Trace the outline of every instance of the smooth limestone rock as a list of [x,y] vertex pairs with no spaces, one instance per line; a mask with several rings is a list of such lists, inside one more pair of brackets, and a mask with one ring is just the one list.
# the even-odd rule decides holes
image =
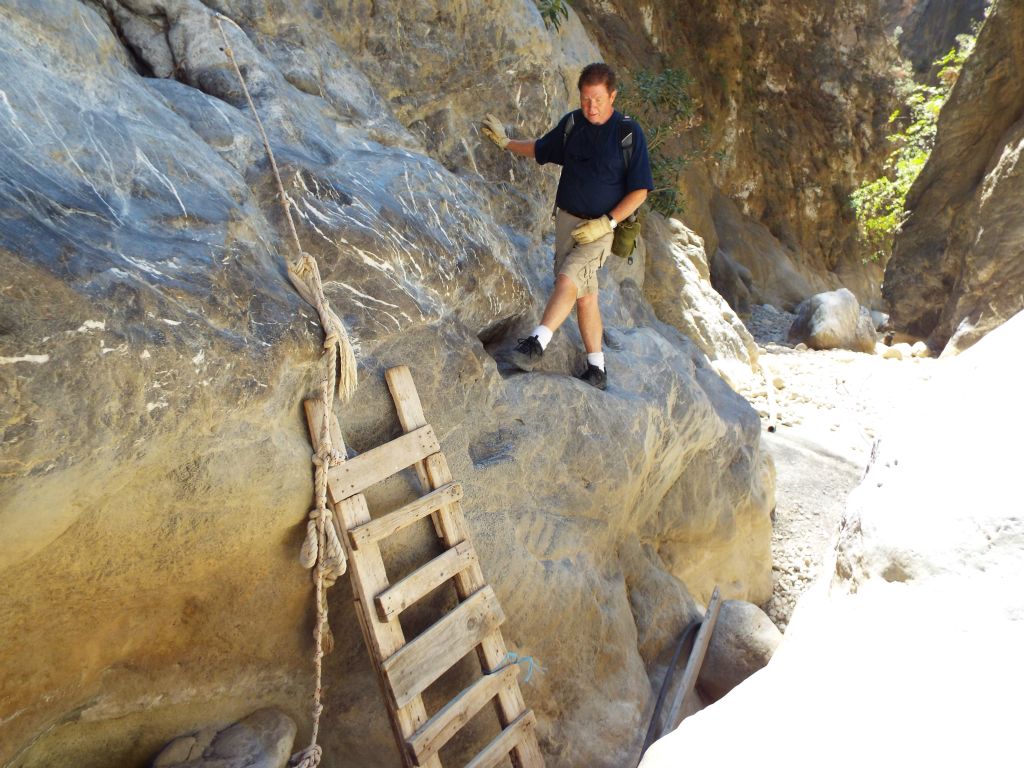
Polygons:
[[754,297],[759,295],[750,270],[735,260],[720,248],[714,252],[710,267],[710,275],[713,287],[738,314],[748,317],[752,311],[752,304]]
[[803,302],[796,308],[796,316],[787,337],[790,344],[805,343],[812,349],[843,349],[871,353],[875,351],[876,336],[870,315],[860,307],[855,296],[846,289],[818,294]]
[[717,701],[753,674],[767,665],[782,639],[782,634],[768,616],[757,606],[743,601],[727,600],[722,603],[719,615],[698,680],[698,684],[709,701]]
[[[731,303],[734,296],[744,303],[769,304],[791,312],[806,297],[834,286],[821,277],[803,274],[795,265],[793,248],[780,243],[765,225],[744,215],[735,202],[719,194],[712,207],[718,231],[718,247],[713,260],[715,267],[712,274],[715,285]],[[750,310],[742,302],[736,310],[747,314]],[[749,291],[749,299],[745,298],[741,285]]]
[[[1019,587],[1024,579],[1024,519],[1019,512],[1019,454],[1007,448],[1004,436],[1024,429],[1022,411],[1006,407],[1006,382],[1016,379],[1024,336],[1024,313],[1020,313],[957,358],[939,361],[929,384],[882,434],[863,481],[851,494],[842,520],[832,569],[802,597],[784,638],[768,666],[654,745],[640,764],[645,768],[711,763],[720,758],[723,743],[728,743],[731,763],[763,761],[765,743],[786,744],[786,765],[809,767],[836,760],[836,744],[842,744],[841,764],[1009,765],[1019,756],[1018,715],[1012,704],[1024,684],[1024,669],[1019,650],[1024,642],[1024,598]],[[950,674],[950,659],[964,660],[965,674]],[[935,418],[959,402],[957,419]],[[735,738],[737,723],[743,723],[744,738]],[[770,712],[784,712],[786,717],[765,717]]]
[[893,359],[898,360],[909,359],[913,354],[913,349],[911,345],[904,342],[900,342],[886,347],[882,353],[883,359]]
[[[256,706],[275,706],[299,723],[298,744],[310,735],[312,584],[297,562],[311,500],[310,448],[300,402],[318,388],[322,340],[313,309],[297,298],[284,273],[291,247],[261,143],[207,7],[191,0],[109,3],[110,14],[73,0],[14,0],[0,8],[0,189],[10,206],[0,221],[0,425],[4,439],[0,479],[0,765],[142,766],[176,734],[242,718]],[[758,415],[712,370],[700,349],[657,316],[643,295],[643,264],[608,266],[601,298],[608,336],[609,392],[600,392],[571,377],[584,360],[579,334],[567,323],[533,375],[512,371],[504,357],[511,343],[534,325],[553,282],[548,225],[553,174],[482,144],[474,126],[484,98],[522,131],[537,132],[566,110],[576,70],[597,53],[575,16],[557,35],[547,30],[532,1],[465,8],[405,3],[312,7],[245,1],[218,5],[242,26],[224,25],[277,155],[303,247],[318,259],[328,295],[356,342],[362,385],[339,413],[349,450],[366,451],[400,431],[382,373],[392,365],[410,365],[429,419],[461,484],[481,564],[508,617],[502,631],[510,647],[543,667],[524,688],[549,766],[617,766],[635,761],[651,696],[651,662],[716,583],[732,598],[762,602],[771,591],[770,525],[775,470],[761,447]],[[328,595],[336,650],[325,660],[324,762],[391,767],[400,759],[343,579]],[[390,541],[384,554],[395,579],[439,552],[426,523]],[[411,472],[372,489],[368,502],[378,514],[417,495]],[[455,601],[447,587],[401,616],[408,632],[418,632]],[[449,751],[463,764],[498,727],[489,709]],[[472,679],[470,658],[426,693],[433,711]],[[465,59],[449,56],[454,36],[469,42]]]
[[174,739],[153,761],[152,768],[285,768],[291,755],[296,733],[296,723],[280,710],[265,708],[222,730],[210,728]]
[[1024,68],[1024,0],[997,0],[979,34],[974,52],[965,64],[938,121],[935,146],[906,199],[909,216],[894,241],[892,257],[886,268],[884,294],[891,308],[893,329],[927,340],[930,348],[951,355],[963,350],[1024,308],[1024,295],[1019,288],[1024,281],[1024,212],[1019,204],[1024,192],[1024,86],[1019,74]]
[[757,347],[750,333],[734,311],[712,287],[708,262],[701,239],[678,219],[666,219],[657,214],[650,214],[643,229],[646,246],[644,294],[661,320],[675,327],[696,343],[711,361],[736,361],[745,365],[748,371],[756,366],[758,356]]

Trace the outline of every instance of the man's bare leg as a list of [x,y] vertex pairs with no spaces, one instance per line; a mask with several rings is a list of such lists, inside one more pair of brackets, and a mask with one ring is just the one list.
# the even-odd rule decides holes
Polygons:
[[565,274],[559,274],[556,278],[554,290],[545,308],[541,323],[551,331],[556,331],[568,316],[576,299],[576,286]]
[[600,353],[602,349],[603,324],[600,314],[598,296],[597,292],[578,298],[577,303],[577,319],[582,339],[587,353]]

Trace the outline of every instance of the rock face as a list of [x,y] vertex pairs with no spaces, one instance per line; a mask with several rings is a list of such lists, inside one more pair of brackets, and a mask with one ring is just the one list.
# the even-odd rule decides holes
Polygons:
[[855,296],[845,288],[832,292],[818,294],[802,302],[796,309],[796,317],[788,333],[788,342],[792,344],[804,343],[811,349],[843,349],[871,353],[875,351],[876,335],[870,313],[860,307]]
[[[196,0],[93,2],[13,0],[0,8],[0,190],[7,205],[0,221],[0,469],[0,765],[142,766],[176,734],[237,720],[257,706],[276,706],[299,723],[298,743],[308,739],[311,684],[311,583],[296,561],[311,497],[309,446],[300,402],[315,389],[321,339],[313,310],[293,294],[283,270],[289,247],[270,171],[209,9]],[[474,126],[482,102],[533,136],[565,112],[579,66],[601,55],[574,15],[558,34],[549,32],[531,0],[453,9],[448,3],[265,3],[219,2],[235,22],[224,26],[269,132],[305,250],[317,256],[331,301],[357,342],[363,384],[340,415],[349,449],[364,452],[399,431],[381,374],[389,365],[410,364],[428,415],[461,484],[483,568],[503,604],[508,645],[544,666],[525,689],[550,766],[618,766],[635,760],[650,695],[649,665],[718,582],[730,598],[764,601],[771,589],[769,516],[775,487],[772,466],[760,449],[758,415],[715,374],[700,349],[656,315],[644,296],[642,265],[612,265],[602,295],[612,388],[603,394],[568,376],[584,358],[571,322],[552,344],[540,372],[519,375],[501,361],[509,342],[534,325],[553,282],[548,218],[554,175],[482,144]],[[329,594],[336,649],[325,662],[324,764],[395,766],[400,761],[343,581]],[[436,540],[425,528],[401,536],[387,556],[397,575],[437,553]],[[374,511],[396,506],[414,495],[412,479],[401,475],[368,495]],[[443,590],[402,618],[414,632],[455,599]],[[482,720],[450,753],[463,763],[496,724]],[[433,709],[466,682],[458,668],[427,699]]]
[[713,263],[719,248],[754,275],[753,303],[770,303],[786,310],[816,292],[848,286],[866,306],[878,299],[881,274],[858,242],[848,196],[863,180],[877,176],[890,147],[885,140],[888,118],[897,104],[893,90],[899,60],[879,0],[708,3],[697,0],[671,0],[639,6],[630,0],[581,0],[572,3],[605,50],[619,53],[617,61],[634,71],[643,68],[682,67],[694,77],[692,91],[704,123],[692,132],[694,156],[680,186],[687,205],[681,219],[700,236]]
[[998,0],[981,30],[976,46],[939,117],[935,147],[906,200],[910,216],[895,240],[892,258],[887,265],[883,293],[890,305],[894,329],[925,339],[934,351],[960,352],[1024,307],[1020,286],[1024,280],[1024,214],[1019,203],[1024,195],[1024,86],[1018,74],[1024,66],[1024,1]]
[[[641,764],[643,768],[679,765],[682,758],[700,763],[721,755],[721,742],[742,722],[746,738],[730,741],[730,759],[739,763],[758,760],[768,740],[788,744],[787,764],[802,766],[821,765],[842,742],[844,764],[961,763],[1002,764],[1015,761],[1019,748],[1011,702],[1024,683],[1019,650],[1024,639],[1024,603],[1019,586],[1024,575],[1024,522],[1020,514],[1017,453],[1007,449],[1003,436],[1024,428],[1021,410],[1005,408],[1007,383],[1016,379],[1024,336],[1024,314],[1019,314],[959,357],[935,362],[937,372],[927,390],[918,393],[905,411],[906,419],[883,433],[864,479],[848,501],[835,554],[835,567],[801,600],[784,639],[767,667],[654,745]],[[934,418],[953,399],[963,404],[956,420]],[[970,674],[948,675],[951,658],[969,659]],[[786,718],[765,718],[769,707],[786,712]],[[871,738],[850,738],[850,733],[871,734]],[[969,610],[950,610],[951,605],[969,606]],[[949,705],[967,699],[970,707]]]

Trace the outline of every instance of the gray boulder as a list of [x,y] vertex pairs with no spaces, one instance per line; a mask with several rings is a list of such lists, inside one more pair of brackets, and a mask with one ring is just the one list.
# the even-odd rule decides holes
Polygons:
[[152,768],[285,768],[291,754],[297,730],[295,722],[280,710],[265,708],[222,730],[210,728],[180,737],[168,744],[152,763]]
[[847,288],[835,291],[817,294],[799,304],[796,309],[796,317],[787,335],[788,342],[792,344],[804,343],[810,348],[819,350],[834,349],[846,349],[873,354],[875,348],[876,334],[870,313],[860,306],[855,296]]
[[797,254],[793,247],[778,240],[764,224],[745,216],[736,202],[720,194],[714,197],[712,207],[719,236],[718,247],[711,264],[711,277],[714,287],[722,294],[737,313],[745,316],[750,314],[750,303],[769,304],[791,311],[802,298],[815,292],[835,287],[810,270],[801,269],[796,262]]
[[715,701],[724,696],[736,686],[767,665],[783,637],[781,632],[761,609],[751,603],[735,600],[727,600],[722,603],[720,612],[698,680],[699,686],[710,701]]

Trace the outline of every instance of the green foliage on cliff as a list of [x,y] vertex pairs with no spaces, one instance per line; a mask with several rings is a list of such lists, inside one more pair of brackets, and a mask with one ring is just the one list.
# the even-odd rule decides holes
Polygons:
[[946,101],[964,63],[974,48],[976,34],[957,36],[957,46],[935,62],[937,85],[914,83],[909,77],[901,84],[904,106],[892,114],[889,120],[894,132],[887,139],[896,146],[884,163],[885,175],[862,185],[851,196],[861,238],[872,249],[871,260],[885,260],[891,252],[893,240],[907,216],[905,205],[908,192],[927,160],[934,145],[939,112]]
[[563,20],[568,20],[569,16],[567,0],[537,0],[537,6],[547,27],[553,27],[557,32]]
[[655,188],[648,199],[653,209],[667,216],[674,215],[682,209],[682,201],[678,193],[678,177],[689,158],[679,147],[675,140],[699,122],[696,116],[696,105],[689,91],[693,79],[683,69],[667,69],[659,73],[643,70],[619,85],[616,106],[623,112],[637,118],[647,137]]

